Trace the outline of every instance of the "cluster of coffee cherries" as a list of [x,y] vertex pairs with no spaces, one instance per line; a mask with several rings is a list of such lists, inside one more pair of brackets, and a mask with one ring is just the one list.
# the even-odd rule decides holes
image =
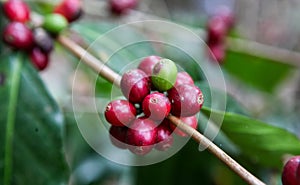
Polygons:
[[300,183],[300,156],[295,156],[291,158],[290,158],[286,164],[285,165],[282,172],[282,184],[285,185],[299,185]]
[[138,4],[138,0],[109,0],[109,5],[111,12],[118,15],[125,14],[131,9],[135,8],[137,5]]
[[200,110],[204,102],[203,95],[200,89],[194,85],[194,82],[190,75],[184,71],[178,72],[176,64],[172,61],[158,56],[148,56],[141,61],[137,69],[132,69],[124,73],[121,79],[121,90],[125,98],[111,101],[107,106],[104,114],[107,122],[111,124],[110,131],[110,138],[113,144],[119,148],[128,149],[133,153],[139,155],[144,155],[148,153],[154,148],[160,151],[164,151],[171,147],[173,142],[173,131],[178,135],[184,137],[188,135],[175,127],[166,117],[170,114],[174,115],[193,128],[197,129],[197,119],[196,115]]
[[209,56],[214,60],[215,59],[220,63],[224,62],[225,56],[225,40],[226,36],[231,28],[232,28],[234,23],[234,19],[233,15],[231,11],[228,7],[224,6],[223,6],[218,9],[218,10],[216,14],[209,18],[207,25],[207,44],[210,50],[209,52]]
[[25,1],[21,0],[8,0],[3,3],[2,7],[4,15],[8,18],[9,22],[5,27],[3,31],[3,41],[14,49],[23,50],[27,52],[33,64],[38,70],[42,70],[46,68],[49,62],[49,55],[53,49],[53,42],[54,37],[58,35],[61,31],[67,27],[70,22],[77,20],[80,16],[82,11],[81,6],[80,0],[63,0],[61,3],[54,7],[53,13],[43,16],[43,23],[39,25],[34,24],[31,19],[31,12],[30,8]]

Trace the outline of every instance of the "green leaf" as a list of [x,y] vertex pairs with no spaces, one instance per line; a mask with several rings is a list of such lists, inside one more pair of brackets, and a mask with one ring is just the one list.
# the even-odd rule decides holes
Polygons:
[[50,185],[65,184],[68,176],[68,171],[63,152],[62,141],[63,117],[58,107],[45,88],[36,71],[26,59],[24,54],[20,53],[8,53],[1,56],[0,67],[0,74],[1,78],[0,83],[0,111],[2,116],[0,116],[0,129],[2,133],[0,136],[0,183],[6,185],[14,184],[16,185],[23,184]]
[[256,88],[268,92],[272,92],[281,81],[288,75],[292,68],[289,65],[275,61],[243,53],[232,51],[227,51],[225,61],[223,66],[226,71],[243,82]]
[[[272,167],[276,167],[280,169],[282,166],[282,157],[286,154],[300,154],[300,140],[293,134],[282,128],[276,127],[268,124],[261,121],[237,114],[229,112],[226,112],[224,116],[222,127],[222,131],[226,134],[228,138],[232,141],[241,149],[242,153],[254,161],[253,162]],[[216,117],[221,116],[225,113],[213,110],[207,107],[203,107],[201,112],[208,116],[213,112]]]

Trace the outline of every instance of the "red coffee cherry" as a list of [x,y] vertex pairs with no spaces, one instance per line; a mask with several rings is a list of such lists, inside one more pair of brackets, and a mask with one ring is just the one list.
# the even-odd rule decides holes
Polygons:
[[127,132],[127,143],[132,146],[128,147],[131,152],[138,155],[144,155],[150,152],[151,151],[156,140],[157,131],[155,122],[151,120],[144,117],[135,120],[130,126],[130,127]]
[[300,185],[299,176],[297,176],[297,172],[299,174],[297,171],[300,165],[300,156],[295,156],[291,158],[290,158],[286,164],[284,166],[282,173],[282,184],[285,185]]
[[163,120],[169,113],[171,108],[171,104],[169,100],[164,94],[156,92],[153,93],[148,95],[144,98],[142,105],[143,111],[146,117],[149,117],[150,119],[158,121],[159,120]]
[[194,115],[199,112],[203,104],[204,100],[203,94],[199,88],[193,85],[186,84],[182,84],[177,87],[173,87],[172,89],[168,91],[168,97],[171,103],[171,113],[176,116],[181,117],[186,117]]
[[111,124],[115,126],[124,126],[128,125],[134,120],[136,115],[136,111],[135,107],[131,103],[126,100],[115,100],[111,102],[106,106],[105,116],[106,120]]
[[224,19],[219,16],[214,16],[209,19],[207,27],[208,40],[208,44],[212,44],[217,43],[224,42],[224,40],[228,31],[228,27],[226,21],[225,23]]
[[109,130],[110,138],[111,141],[113,145],[121,149],[126,149],[127,147],[126,141],[127,133],[128,128],[127,127],[123,127],[115,126],[112,125]]
[[81,1],[79,0],[63,0],[62,2],[55,7],[54,12],[62,15],[67,19],[69,23],[74,21],[78,19],[82,14],[82,10]]
[[184,72],[178,72],[176,80],[174,87],[178,87],[180,85],[185,84],[194,85],[194,82],[192,78],[188,73],[183,71]]
[[210,49],[209,53],[209,57],[213,60],[219,62],[217,63],[222,64],[224,62],[225,56],[225,47],[223,43],[215,43],[217,44],[213,44],[209,45],[209,49]]
[[218,16],[223,19],[229,29],[230,28],[234,25],[234,15],[232,11],[229,7],[225,6],[222,6],[218,8],[216,13],[215,16]]
[[111,11],[116,14],[120,14],[127,13],[127,11],[135,7],[136,7],[136,6],[138,2],[138,0],[110,0],[109,3]]
[[[195,116],[191,116],[189,117],[181,117],[180,120],[191,127],[195,129],[197,129],[198,124],[197,117]],[[188,136],[187,134],[179,129],[176,129],[176,126],[174,124],[170,124],[171,131],[172,130],[173,130],[175,134],[180,135],[178,136],[184,137]]]
[[121,89],[123,93],[123,94],[130,102],[135,103],[141,103],[146,96],[150,93],[150,84],[148,76],[141,70],[137,69],[134,69],[127,72],[122,76],[121,83]]
[[17,49],[29,49],[32,47],[33,43],[33,36],[31,31],[25,24],[18,22],[10,22],[5,28],[3,34],[3,38],[4,42],[13,47]]
[[30,55],[30,57],[31,61],[36,68],[40,71],[44,70],[48,65],[49,61],[49,56],[48,54],[43,52],[39,47],[35,47],[31,50]]
[[41,28],[37,28],[33,30],[33,34],[34,40],[35,45],[39,47],[42,51],[46,53],[50,53],[53,49],[53,45],[54,45],[52,37],[43,29]]
[[7,18],[11,21],[15,21],[24,23],[28,21],[30,18],[30,10],[27,4],[22,0],[9,0],[5,2],[4,1],[3,8],[4,14],[5,14]]
[[160,151],[164,151],[168,149],[172,146],[173,142],[173,136],[171,134],[172,132],[170,128],[170,124],[168,120],[166,118],[157,128],[157,133],[156,142],[155,149],[159,150]]
[[160,61],[161,57],[153,55],[154,56],[149,56],[143,59],[140,63],[138,67],[138,69],[139,69],[145,72],[147,74],[145,75],[151,76],[152,72],[153,69],[155,64],[156,64]]

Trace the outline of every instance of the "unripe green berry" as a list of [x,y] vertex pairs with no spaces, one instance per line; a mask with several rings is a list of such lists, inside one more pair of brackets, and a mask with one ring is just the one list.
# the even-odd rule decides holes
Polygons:
[[43,25],[44,29],[53,34],[58,34],[68,26],[68,22],[66,18],[60,14],[54,13],[46,16],[45,17]]
[[172,61],[168,59],[161,59],[154,67],[152,73],[151,79],[154,86],[160,91],[166,91],[172,88],[174,85],[176,81],[177,75],[177,69],[176,64]]

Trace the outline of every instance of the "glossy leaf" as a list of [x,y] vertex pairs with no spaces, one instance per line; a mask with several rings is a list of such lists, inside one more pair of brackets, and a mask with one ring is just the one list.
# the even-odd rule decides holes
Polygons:
[[[243,155],[247,156],[254,161],[253,162],[272,167],[282,168],[282,164],[282,159],[285,154],[300,154],[300,140],[293,134],[282,128],[276,127],[268,124],[261,121],[257,120],[244,116],[238,114],[227,112],[225,114],[222,126],[222,130],[230,140],[238,146],[241,150]],[[203,107],[202,112],[208,117],[212,111],[213,113],[220,116],[224,113],[218,111],[212,110],[207,107]]]
[[47,91],[39,77],[39,75],[23,54],[9,53],[1,56],[0,66],[0,73],[1,77],[0,84],[0,110],[1,114],[0,119],[0,130],[3,132],[0,135],[0,184],[8,185],[13,184],[17,185],[30,184],[41,184],[50,185],[65,184],[68,177],[68,170],[63,151],[62,133],[63,125],[63,116],[58,107]]

